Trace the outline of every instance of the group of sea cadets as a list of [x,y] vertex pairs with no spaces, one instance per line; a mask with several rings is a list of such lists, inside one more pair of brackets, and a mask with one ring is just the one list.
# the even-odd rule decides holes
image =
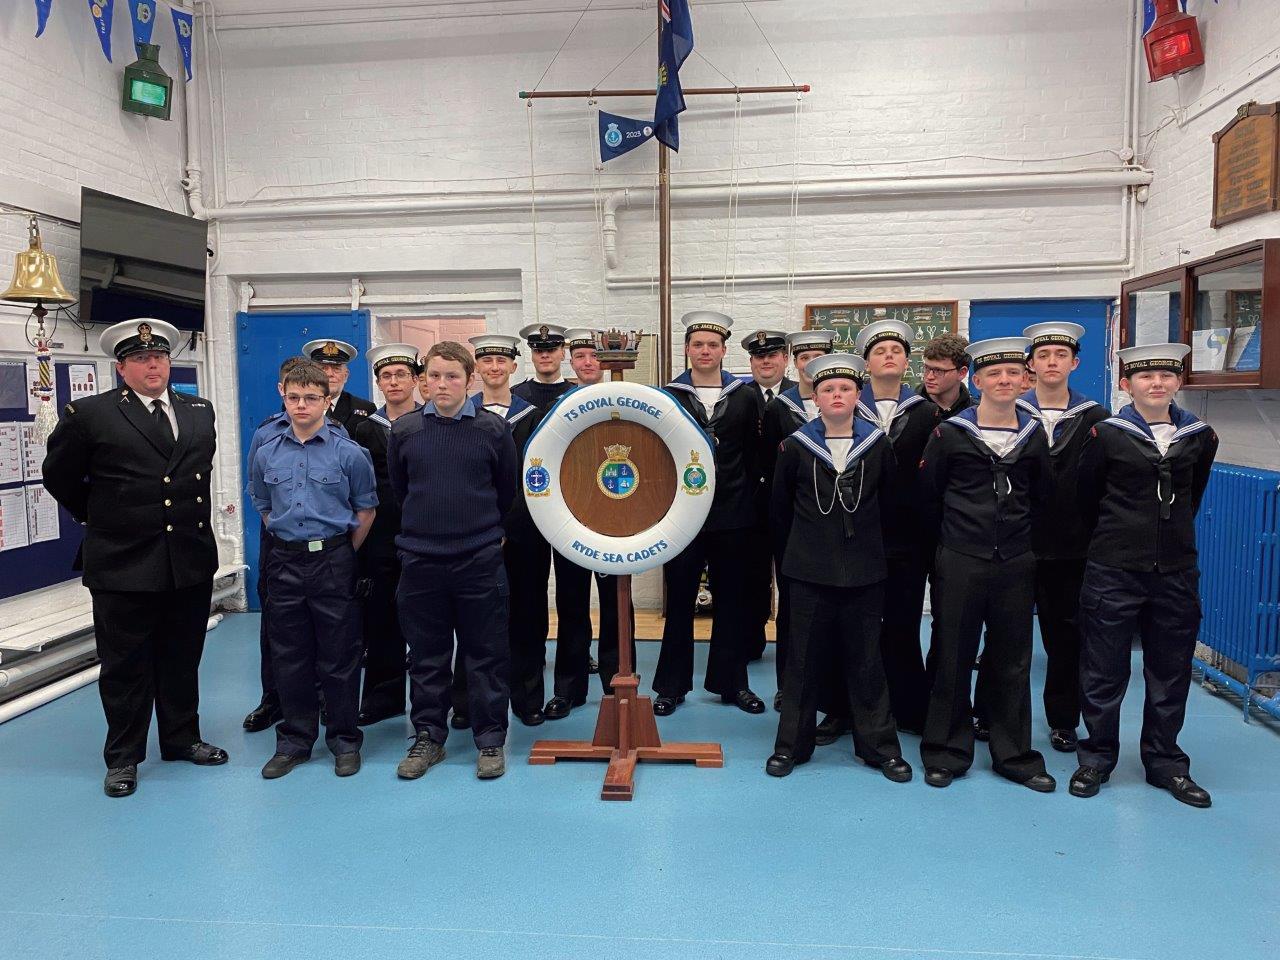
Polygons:
[[[694,686],[694,615],[704,569],[715,601],[704,689],[751,715],[767,711],[748,683],[748,663],[764,654],[766,621],[776,604],[777,736],[765,772],[780,778],[850,732],[855,757],[897,783],[913,778],[898,734],[918,735],[925,782],[941,789],[969,772],[977,741],[987,741],[995,773],[1040,793],[1057,788],[1032,740],[1031,658],[1036,618],[1048,661],[1043,697],[1051,747],[1079,758],[1068,791],[1078,798],[1096,796],[1118,762],[1120,705],[1129,681],[1132,643],[1140,638],[1146,684],[1140,751],[1148,782],[1195,807],[1211,805],[1179,746],[1200,614],[1194,521],[1218,444],[1211,428],[1175,403],[1188,347],[1163,343],[1120,350],[1120,387],[1132,400],[1115,415],[1069,386],[1085,328],[1070,322],[1037,323],[1018,336],[974,342],[945,334],[923,347],[921,388],[905,383],[915,345],[912,326],[885,318],[861,328],[850,352],[836,352],[833,331],[754,331],[741,340],[752,361],[750,381],[723,370],[733,320],[719,312],[697,311],[684,316],[686,370],[664,387],[714,441],[716,482],[709,516],[690,546],[664,565],[667,610],[653,683],[655,715],[675,713]],[[249,731],[277,725],[277,751],[262,773],[274,779],[309,757],[322,713],[329,747],[355,773],[362,726],[405,714],[407,701],[415,736],[397,775],[414,780],[444,758],[448,727],[472,730],[482,779],[503,774],[508,711],[528,727],[563,718],[586,702],[591,671],[590,572],[553,550],[531,520],[519,491],[525,445],[547,411],[567,392],[602,380],[595,331],[535,323],[516,337],[491,334],[436,345],[422,359],[410,344],[388,344],[368,352],[384,405],[376,409],[343,390],[354,346],[315,340],[281,370],[285,410],[260,426],[250,453],[249,489],[263,517],[263,701],[244,720]],[[358,567],[354,591],[315,563],[323,547],[288,528],[291,512],[325,487],[326,470],[343,480]],[[617,596],[613,578],[594,575],[600,600],[599,678],[606,694],[617,669]],[[363,447],[369,456],[311,468],[300,452],[322,430],[333,448]],[[554,566],[557,619],[553,690],[545,693],[549,576]],[[927,587],[933,624],[926,657],[920,636]],[[513,386],[523,339],[533,375]],[[300,478],[290,487],[281,468],[297,455]],[[560,374],[566,352],[577,382]]]

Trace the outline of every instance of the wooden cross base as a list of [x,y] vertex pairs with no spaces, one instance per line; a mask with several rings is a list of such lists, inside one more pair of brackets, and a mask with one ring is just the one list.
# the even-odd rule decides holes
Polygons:
[[639,679],[632,667],[630,625],[630,576],[618,576],[619,672],[612,680],[614,694],[603,697],[592,741],[540,740],[533,744],[529,759],[530,765],[550,765],[559,760],[607,760],[608,765],[601,794],[603,800],[633,800],[635,769],[639,761],[692,761],[697,767],[718,768],[723,766],[723,751],[718,743],[662,743],[658,731],[651,697],[638,695]]

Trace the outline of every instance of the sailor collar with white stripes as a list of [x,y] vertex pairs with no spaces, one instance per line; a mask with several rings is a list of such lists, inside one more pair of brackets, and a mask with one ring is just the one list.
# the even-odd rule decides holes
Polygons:
[[[667,384],[667,388],[682,391],[697,397],[697,388],[692,381],[692,371],[686,370]],[[744,381],[726,372],[721,369],[720,400],[743,385]]]
[[1046,416],[1046,412],[1040,405],[1036,391],[1033,387],[1015,401],[1018,407],[1025,410],[1044,424],[1050,444],[1052,447],[1058,425],[1074,417],[1078,416],[1086,410],[1098,405],[1096,402],[1075,391],[1069,389],[1066,409],[1054,410],[1058,417]]
[[815,418],[817,414],[812,414],[806,405],[806,399],[802,395],[798,384],[776,395],[775,399],[779,401],[804,423]]
[[[1150,425],[1132,403],[1123,408],[1115,415],[1102,422],[1119,428],[1138,438],[1152,443],[1159,453],[1159,445]],[[1169,440],[1169,450],[1179,441],[1209,428],[1208,424],[1189,412],[1181,408],[1175,403],[1171,403],[1169,408],[1170,422],[1175,428]]]
[[[1039,427],[1039,421],[1024,409],[1015,407],[1018,426],[1013,444],[1005,455],[995,457],[995,459],[1006,459],[1015,455]],[[973,405],[943,422],[943,426],[949,424],[969,432],[977,442],[995,456],[983,438],[982,429],[978,424],[978,407]]]
[[888,427],[901,415],[916,405],[925,402],[926,398],[917,393],[905,384],[901,384],[898,398],[885,398],[897,400],[892,416],[886,422],[880,415],[872,385],[868,383],[863,386],[859,396],[857,411],[860,416],[884,429]]
[[874,425],[856,417],[852,418],[851,433],[853,442],[846,458],[843,471],[838,471],[826,440],[826,427],[820,415],[790,435],[807,450],[836,473],[846,472],[857,464],[860,459],[871,449],[884,432]]
[[[392,421],[387,415],[387,407],[384,405],[377,409],[374,413],[367,415],[370,420],[389,430],[392,425]],[[423,405],[416,402],[410,412],[419,410]]]
[[[532,413],[537,407],[518,395],[512,394],[511,403],[506,406],[505,414],[498,414],[493,410],[488,411],[504,417],[508,425],[513,425]],[[483,399],[483,393],[479,392],[470,397],[473,406],[477,412],[481,409],[486,409]]]

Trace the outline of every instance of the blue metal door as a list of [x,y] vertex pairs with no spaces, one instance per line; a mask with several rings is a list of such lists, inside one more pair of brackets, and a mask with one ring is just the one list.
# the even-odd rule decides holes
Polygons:
[[970,341],[1007,336],[1020,336],[1024,328],[1034,323],[1056,320],[1076,322],[1084,326],[1086,333],[1081,342],[1080,365],[1071,377],[1071,387],[1101,404],[1106,400],[1106,343],[1111,299],[1055,299],[1051,300],[975,300],[970,303],[969,336]]
[[[241,461],[243,466],[254,430],[269,415],[282,409],[277,386],[280,365],[288,358],[299,354],[303,344],[312,339],[329,338],[343,340],[357,347],[361,355],[350,366],[350,374],[346,389],[357,396],[369,397],[370,382],[369,369],[363,357],[369,346],[369,312],[361,310],[325,313],[240,313],[237,317],[239,400],[239,420],[241,443]],[[258,610],[257,585],[260,523],[247,496],[243,494],[245,559],[249,566],[247,580],[249,609]]]

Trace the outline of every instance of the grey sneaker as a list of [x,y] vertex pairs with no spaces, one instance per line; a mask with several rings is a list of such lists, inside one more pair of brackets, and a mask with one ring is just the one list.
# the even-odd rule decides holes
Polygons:
[[482,779],[494,779],[502,776],[505,772],[505,754],[503,746],[481,748],[477,760],[477,778]]
[[446,755],[444,745],[431,740],[426,732],[417,734],[405,758],[397,766],[397,776],[402,779],[410,780],[422,777],[430,767],[444,760]]

